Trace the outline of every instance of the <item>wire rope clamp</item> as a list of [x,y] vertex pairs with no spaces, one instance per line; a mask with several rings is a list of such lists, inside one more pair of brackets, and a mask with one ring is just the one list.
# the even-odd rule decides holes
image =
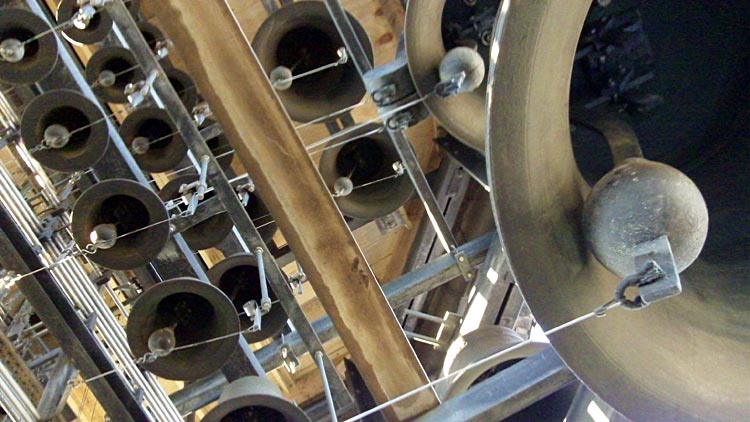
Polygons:
[[[616,290],[615,299],[621,302],[622,306],[632,310],[644,308],[652,303],[678,295],[682,292],[681,282],[670,243],[666,235],[662,235],[656,239],[638,244],[635,248],[634,266],[636,270],[634,274],[622,280]],[[633,299],[626,298],[625,291],[633,287],[637,288],[639,294]]]

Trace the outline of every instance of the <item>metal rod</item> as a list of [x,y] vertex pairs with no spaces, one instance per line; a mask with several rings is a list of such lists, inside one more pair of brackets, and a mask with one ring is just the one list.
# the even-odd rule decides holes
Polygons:
[[315,354],[316,363],[319,369],[323,385],[325,396],[332,422],[338,422],[335,407],[327,377],[323,360],[323,353],[318,350]]

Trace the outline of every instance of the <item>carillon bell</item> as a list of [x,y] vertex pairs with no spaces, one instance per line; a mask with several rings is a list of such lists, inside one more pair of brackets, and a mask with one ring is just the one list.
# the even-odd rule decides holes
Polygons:
[[[72,43],[79,45],[94,44],[104,40],[111,31],[113,23],[112,19],[104,6],[94,6],[87,2],[81,5],[78,0],[61,0],[58,5],[56,16],[58,24],[68,22],[72,23],[63,30],[63,35]],[[140,0],[130,0],[125,2],[128,9],[134,16],[138,11],[140,4]]]
[[37,15],[27,10],[12,8],[2,8],[0,12],[0,81],[10,84],[31,84],[39,81],[47,76],[53,69],[57,61],[57,44],[54,34],[50,33],[43,35],[51,29],[46,21]]
[[204,417],[203,422],[259,422],[263,421],[286,422],[311,422],[306,414],[297,406],[284,398],[276,385],[266,378],[251,376],[247,376],[234,381],[225,387],[216,406]]
[[168,63],[163,66],[166,75],[170,83],[189,112],[193,110],[191,109],[197,104],[199,96],[195,84],[188,74],[175,67]]
[[124,179],[110,179],[95,184],[80,195],[73,208],[71,230],[78,247],[85,249],[90,245],[96,246],[96,252],[88,256],[92,261],[104,267],[115,270],[126,270],[141,266],[156,258],[168,241],[170,234],[170,227],[165,206],[154,192],[136,182]]
[[110,103],[128,103],[128,98],[124,91],[127,85],[144,79],[144,74],[131,52],[123,47],[104,47],[93,54],[87,64],[85,71],[86,80],[91,86],[96,95],[103,100]]
[[[321,156],[319,167],[320,173],[334,196],[339,208],[344,215],[357,219],[368,220],[375,219],[390,214],[404,204],[413,194],[414,188],[408,176],[402,173],[399,156],[389,137],[384,134],[373,134],[324,151]],[[348,181],[349,189],[337,189],[337,181],[343,178]]]
[[109,143],[109,136],[106,118],[99,107],[81,94],[71,90],[51,90],[33,99],[27,106],[21,119],[20,132],[25,144],[35,158],[44,166],[57,171],[70,172],[85,170],[97,163],[104,155]]
[[[552,346],[589,389],[627,418],[636,421],[747,421],[750,404],[750,316],[748,312],[750,245],[750,148],[746,96],[739,100],[733,88],[744,83],[745,73],[729,61],[717,59],[709,47],[681,48],[706,39],[738,40],[722,46],[726,58],[747,53],[745,20],[750,9],[741,3],[729,15],[719,3],[704,2],[690,14],[673,13],[678,2],[641,2],[636,11],[653,46],[659,45],[657,75],[647,89],[664,95],[665,105],[631,119],[644,153],[658,156],[664,164],[640,158],[623,159],[591,188],[583,177],[596,143],[572,143],[568,109],[574,98],[570,81],[579,81],[573,69],[584,23],[593,3],[587,0],[514,2],[499,13],[489,86],[488,159],[495,215],[512,270],[535,319],[547,330],[585,314],[616,297],[623,282],[631,282],[638,260],[666,263],[680,273],[682,293],[636,311],[613,309],[603,318],[591,319],[550,336]],[[636,288],[628,289],[623,307],[644,306],[643,295],[677,273],[664,271]],[[684,29],[700,21],[701,33],[697,39]],[[723,84],[714,84],[716,74],[724,74]]]
[[136,161],[143,170],[154,173],[167,171],[176,167],[187,154],[187,147],[165,110],[150,106],[146,106],[137,109],[128,115],[121,125],[119,131],[120,135],[125,143],[129,146]]
[[[234,152],[232,147],[225,135],[223,133],[205,140],[209,148],[216,159],[221,168],[225,171],[231,167],[231,163],[234,157]],[[208,119],[204,122],[203,127],[208,127],[217,123],[213,120]]]
[[[284,6],[277,10],[265,20],[254,37],[252,46],[269,77],[275,69],[287,69],[286,77],[304,73],[338,61],[341,57],[337,51],[344,45],[332,20],[324,4],[318,1],[298,1]],[[307,122],[336,112],[360,101],[365,93],[365,88],[353,64],[350,61],[292,81],[287,89],[277,89],[277,93],[292,119],[301,122]],[[366,33],[356,19],[349,15],[349,20],[372,63],[372,48]]]
[[[256,258],[253,254],[241,253],[232,256],[219,262],[209,270],[207,274],[212,284],[218,288],[228,296],[234,305],[236,312],[240,314],[240,325],[243,330],[253,326],[253,321],[243,311],[244,305],[253,299],[259,305],[261,301],[261,288]],[[272,289],[268,286],[268,294],[272,304],[270,311],[261,317],[261,331],[246,332],[244,336],[249,343],[255,343],[276,335],[282,330],[288,319],[282,306],[274,301],[278,300]]]
[[[481,327],[458,338],[452,342],[448,349],[441,374],[444,377],[465,367],[518,344],[525,340],[514,331],[505,327],[492,325]],[[446,400],[464,392],[472,386],[505,368],[548,347],[547,343],[533,342],[520,348],[457,375],[447,381],[436,386],[442,399]]]
[[[239,337],[230,334],[240,331],[236,312],[228,298],[216,288],[199,280],[185,277],[164,281],[153,286],[139,296],[131,309],[126,330],[129,347],[136,358],[150,355],[156,358],[152,361],[145,359],[144,368],[160,377],[177,380],[190,380],[207,376],[221,368],[237,347]],[[207,341],[224,336],[228,337],[213,341]]]
[[[419,94],[424,97],[431,93],[439,82],[444,81],[445,75],[441,75],[441,69],[480,66],[483,77],[489,65],[489,53],[495,15],[501,2],[497,0],[457,1],[436,0],[407,2],[404,30],[405,44],[409,69],[413,80]],[[425,103],[434,116],[445,129],[458,140],[481,152],[485,150],[486,112],[486,78],[482,77],[478,87],[471,91],[447,98],[429,97]],[[451,63],[444,63],[446,56],[457,48],[465,48],[477,50],[484,63],[469,55],[459,54],[454,57],[448,57]],[[466,60],[462,65],[457,61]],[[467,73],[474,73],[467,69]]]
[[[226,212],[222,212],[211,217],[181,233],[190,248],[194,250],[200,250],[210,248],[223,240],[232,230],[233,224]],[[164,202],[181,197],[180,187],[185,184],[190,184],[198,179],[198,175],[183,175],[169,181],[159,192],[160,199]],[[203,199],[208,199],[214,195],[210,191]]]

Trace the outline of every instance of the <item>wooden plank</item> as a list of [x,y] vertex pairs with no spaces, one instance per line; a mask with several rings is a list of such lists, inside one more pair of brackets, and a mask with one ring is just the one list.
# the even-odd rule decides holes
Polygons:
[[[377,401],[382,403],[425,384],[427,377],[408,342],[371,270],[286,114],[242,31],[238,27],[230,11],[223,2],[176,0],[162,0],[154,11],[185,61],[186,67],[205,96],[243,165],[249,170],[259,194],[275,218],[286,239],[305,269],[318,297],[328,313]],[[389,420],[407,420],[439,404],[437,396],[431,388],[387,408]]]

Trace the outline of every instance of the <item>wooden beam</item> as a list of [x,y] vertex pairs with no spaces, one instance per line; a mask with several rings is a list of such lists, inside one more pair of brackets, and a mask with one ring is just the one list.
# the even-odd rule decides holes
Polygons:
[[[278,99],[244,34],[237,25],[230,9],[221,1],[161,0],[153,10],[185,62],[185,66],[221,124],[236,153],[254,181],[258,192],[305,270],[316,293],[329,315],[376,400],[382,403],[427,383],[427,378],[370,268]],[[388,420],[407,420],[439,404],[435,391],[428,389],[388,408]]]

